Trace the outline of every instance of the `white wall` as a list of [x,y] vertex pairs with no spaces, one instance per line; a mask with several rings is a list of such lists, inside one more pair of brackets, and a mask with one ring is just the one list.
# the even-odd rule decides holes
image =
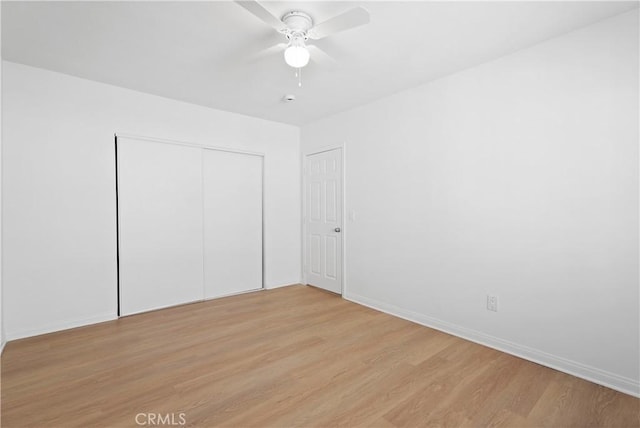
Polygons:
[[[346,297],[561,369],[631,393],[639,392],[638,161],[638,14],[637,10],[542,43],[517,53],[305,126],[302,130],[302,147],[305,154],[323,146],[345,142],[346,212],[355,211],[357,220],[345,224],[346,254]],[[486,294],[499,295],[499,313],[486,311]]]
[[266,287],[271,287],[300,282],[300,189],[299,128],[201,107],[4,61],[3,87],[4,251],[4,274],[5,326],[8,339],[12,339],[114,318],[116,314],[116,254],[114,132],[125,133],[234,148],[265,153],[265,235]]

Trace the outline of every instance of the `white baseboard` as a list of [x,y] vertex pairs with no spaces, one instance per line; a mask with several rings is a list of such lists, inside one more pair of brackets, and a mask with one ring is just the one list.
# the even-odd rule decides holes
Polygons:
[[[111,313],[109,314],[104,314],[99,316],[82,319],[52,323],[42,327],[33,329],[22,329],[7,332],[6,341],[14,340],[41,335],[64,330],[85,326],[102,322],[119,319],[115,313]],[[264,289],[271,289],[295,285],[301,285],[298,283],[285,283],[287,284],[275,285],[270,285]],[[250,290],[249,292],[261,291],[261,289],[256,290]],[[217,296],[214,298],[225,297],[227,296]]]
[[50,324],[37,328],[25,329],[13,331],[8,331],[6,340],[9,341],[45,334],[79,327],[117,319],[117,315],[113,313],[105,314],[99,316],[75,320],[64,321]]
[[498,350],[569,374],[636,397],[640,397],[640,381],[624,377],[535,349],[496,337],[471,329],[453,324],[412,311],[356,294],[348,292],[343,297],[348,300],[389,314],[410,321],[451,334],[476,343],[493,348]]
[[269,285],[265,286],[265,290],[266,288],[267,290],[279,288],[292,286],[303,285],[299,282],[294,282],[296,283],[288,283],[273,285]]

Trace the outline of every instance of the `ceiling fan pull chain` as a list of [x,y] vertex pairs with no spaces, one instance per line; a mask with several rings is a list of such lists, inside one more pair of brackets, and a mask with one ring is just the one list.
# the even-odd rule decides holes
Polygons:
[[302,69],[300,68],[297,73],[298,79],[298,86],[301,87],[302,87],[302,83],[301,74]]

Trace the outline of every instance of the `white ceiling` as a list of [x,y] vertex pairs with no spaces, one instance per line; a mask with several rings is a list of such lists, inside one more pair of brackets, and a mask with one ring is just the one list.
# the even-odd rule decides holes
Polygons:
[[[282,36],[233,2],[12,2],[2,1],[2,59],[57,71],[166,97],[271,120],[299,125],[373,100],[502,56],[550,38],[637,7],[639,2],[550,1],[546,2],[335,2],[262,2],[277,17],[292,9],[304,10],[318,23],[355,6],[362,6],[370,12],[371,24],[337,34],[315,43],[337,60],[333,67],[312,62],[303,71],[303,88],[298,88],[293,69],[286,65],[280,52],[261,58],[256,54],[282,40]],[[298,98],[293,104],[281,101],[284,94],[295,94]]]

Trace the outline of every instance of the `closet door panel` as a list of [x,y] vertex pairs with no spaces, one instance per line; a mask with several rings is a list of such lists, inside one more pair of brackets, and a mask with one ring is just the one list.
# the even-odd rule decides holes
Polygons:
[[118,137],[118,196],[119,230],[120,304],[121,315],[127,315],[203,299],[203,231],[202,198],[202,150],[198,148]]
[[258,156],[205,149],[203,153],[204,246],[204,264],[205,298],[212,298],[262,288],[262,157]]

